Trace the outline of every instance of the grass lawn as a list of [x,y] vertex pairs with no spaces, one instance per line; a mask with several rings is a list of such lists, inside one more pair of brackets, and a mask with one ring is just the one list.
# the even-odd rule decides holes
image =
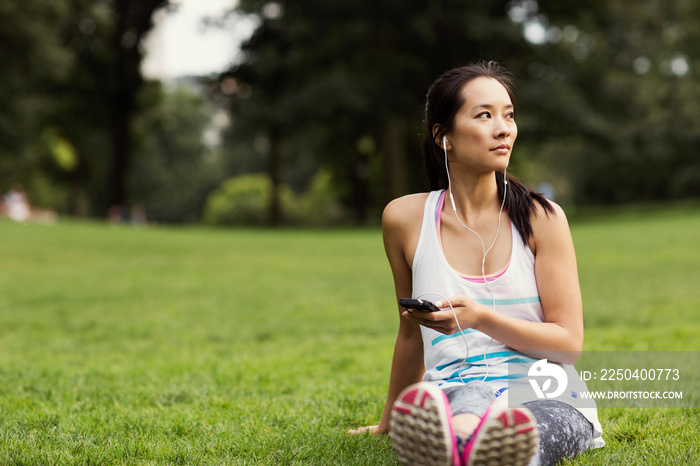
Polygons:
[[[396,464],[388,438],[345,435],[348,428],[377,422],[384,402],[396,326],[392,282],[378,230],[302,231],[218,230],[194,228],[112,228],[97,224],[64,222],[52,227],[0,222],[0,464],[48,465],[99,464],[337,464],[341,465]],[[586,350],[695,351],[700,347],[700,242],[700,208],[685,207],[666,212],[601,217],[572,222],[585,305]],[[600,409],[607,446],[567,462],[573,464],[697,464],[700,460],[700,409]]]

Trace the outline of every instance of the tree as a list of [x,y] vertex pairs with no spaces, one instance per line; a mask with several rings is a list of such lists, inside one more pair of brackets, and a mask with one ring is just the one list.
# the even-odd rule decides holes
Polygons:
[[693,64],[699,57],[698,40],[700,4],[688,1],[664,2],[638,2],[627,0],[586,2],[575,7],[551,0],[527,1],[515,2],[525,13],[520,20],[542,29],[546,34],[535,47],[538,55],[527,68],[529,77],[523,89],[524,103],[544,124],[535,125],[527,134],[532,136],[526,144],[545,154],[548,161],[561,169],[571,181],[573,199],[580,203],[605,203],[659,200],[700,194],[700,166],[692,150],[700,140],[700,132],[691,122],[700,118],[699,93]]
[[[0,61],[3,71],[0,81],[4,91],[0,97],[3,113],[0,121],[0,184],[18,180],[30,184],[53,185],[49,198],[55,202],[56,192],[68,189],[68,210],[73,214],[89,212],[102,216],[108,206],[126,201],[126,175],[133,148],[130,121],[137,109],[135,97],[143,83],[140,73],[141,41],[152,25],[151,19],[154,10],[168,6],[168,0],[74,0],[70,2],[57,2],[46,0],[3,1],[0,7]],[[72,146],[73,163],[58,167],[53,158],[51,141],[62,141]]]
[[142,89],[139,96],[139,107],[144,108],[134,120],[136,156],[130,170],[129,188],[132,204],[143,206],[149,217],[155,221],[172,223],[195,222],[201,219],[206,196],[223,180],[220,168],[220,161],[215,150],[206,145],[203,136],[211,123],[210,108],[199,95],[187,86],[181,85],[174,89],[164,89],[160,83],[151,83]]
[[111,47],[113,55],[111,64],[112,78],[109,83],[110,95],[108,103],[110,110],[112,151],[109,183],[110,187],[108,200],[110,205],[118,205],[127,203],[127,174],[133,151],[133,144],[130,128],[130,122],[137,108],[136,99],[143,82],[140,69],[143,56],[142,41],[153,26],[152,16],[156,11],[169,5],[169,0],[108,0],[113,16],[113,23]]
[[[398,0],[385,2],[355,1],[320,2],[311,0],[270,2],[258,0],[239,1],[238,12],[260,17],[260,24],[250,40],[243,44],[244,62],[226,73],[244,92],[233,100],[234,125],[247,128],[241,135],[265,131],[270,141],[271,179],[279,176],[279,155],[291,139],[308,138],[309,149],[317,155],[317,164],[334,166],[335,181],[346,201],[353,204],[357,220],[364,221],[370,205],[380,206],[389,199],[406,192],[409,179],[414,186],[420,153],[415,135],[418,131],[422,98],[433,79],[447,68],[479,58],[527,53],[528,47],[520,34],[519,27],[507,17],[507,2],[490,2],[407,4]],[[376,195],[369,182],[383,187]]]
[[2,111],[0,118],[0,183],[5,184],[22,178],[31,168],[34,163],[28,142],[40,132],[49,109],[44,103],[51,86],[65,76],[72,58],[69,51],[63,47],[58,30],[50,26],[64,19],[68,11],[64,4],[45,0],[29,0],[25,2],[1,2],[0,7],[0,64],[3,70],[0,74],[0,107]]

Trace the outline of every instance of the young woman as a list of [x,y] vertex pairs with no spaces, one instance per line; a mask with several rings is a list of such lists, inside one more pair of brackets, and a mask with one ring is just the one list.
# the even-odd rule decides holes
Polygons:
[[[516,136],[514,82],[510,74],[495,62],[481,62],[444,72],[432,85],[427,95],[423,148],[431,192],[406,196],[390,202],[383,214],[384,245],[394,278],[397,299],[410,297],[433,301],[440,310],[432,312],[399,308],[400,322],[392,366],[387,401],[379,425],[359,428],[350,432],[389,433],[401,464],[551,464],[603,443],[595,406],[584,403],[579,394],[586,387],[571,366],[581,352],[583,337],[582,306],[574,249],[565,214],[560,207],[528,189],[506,173]],[[568,375],[568,388],[555,400],[535,396],[526,371],[516,366],[547,358],[544,364]]]

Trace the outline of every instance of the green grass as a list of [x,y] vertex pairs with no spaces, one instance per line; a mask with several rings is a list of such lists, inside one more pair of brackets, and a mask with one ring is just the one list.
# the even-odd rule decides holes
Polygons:
[[[52,227],[0,223],[0,464],[222,464],[396,464],[387,437],[347,436],[346,429],[377,422],[383,406],[397,321],[391,279],[378,230],[306,231],[213,230],[194,228],[112,228],[98,224],[64,222]],[[586,350],[697,350],[700,342],[699,246],[700,210],[689,208],[668,213],[573,222],[585,306]],[[698,463],[699,410],[601,409],[607,447],[578,457],[571,464],[639,464]]]

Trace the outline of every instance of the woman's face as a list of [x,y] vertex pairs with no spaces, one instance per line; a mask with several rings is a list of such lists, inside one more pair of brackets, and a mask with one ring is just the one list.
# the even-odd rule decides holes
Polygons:
[[506,169],[517,134],[517,126],[515,122],[514,106],[504,86],[492,78],[480,77],[472,80],[463,86],[462,92],[465,102],[457,112],[453,129],[447,135],[447,146],[451,167],[462,165],[471,172],[477,174]]

